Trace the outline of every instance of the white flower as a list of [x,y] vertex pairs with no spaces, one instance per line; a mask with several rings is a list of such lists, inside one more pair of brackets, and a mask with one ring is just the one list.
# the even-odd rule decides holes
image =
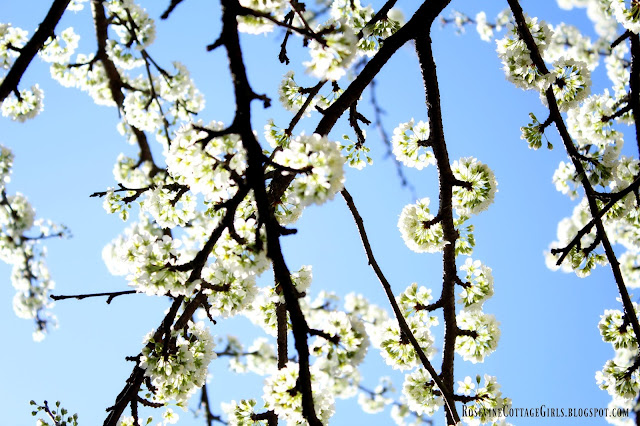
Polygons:
[[393,153],[399,161],[409,167],[414,167],[419,170],[431,164],[435,164],[435,158],[431,149],[427,149],[427,143],[430,133],[430,128],[428,122],[419,121],[416,125],[412,119],[408,122],[402,123],[394,129],[392,140]]
[[469,333],[458,335],[456,339],[455,349],[458,354],[462,356],[464,360],[474,363],[483,362],[486,356],[495,351],[500,335],[499,324],[496,320],[494,315],[485,314],[478,309],[472,310],[463,310],[457,316],[457,322],[460,329]]
[[431,215],[429,208],[430,198],[424,198],[417,201],[416,204],[411,204],[404,207],[399,217],[398,226],[403,239],[408,248],[418,253],[425,252],[435,253],[442,250],[449,242],[444,239],[444,233],[440,222],[434,222],[435,216]]
[[338,80],[346,74],[346,69],[351,63],[355,57],[357,38],[352,28],[347,25],[340,23],[339,31],[331,32],[324,36],[326,46],[313,39],[309,44],[309,52],[311,56],[311,60],[304,63],[308,72],[321,79]]
[[453,189],[453,206],[456,210],[457,214],[461,216],[467,216],[481,212],[487,209],[489,205],[493,202],[497,191],[497,182],[492,170],[486,165],[472,157],[467,157],[454,162],[451,167],[453,173],[456,179],[468,186],[455,185]]
[[[263,397],[266,408],[274,411],[281,419],[286,420],[288,426],[300,424],[305,422],[302,412],[302,393],[297,387],[299,365],[296,363],[288,362],[285,367],[279,370],[266,380]],[[334,401],[332,393],[328,391],[326,382],[321,375],[312,371],[311,373],[313,401],[317,417],[323,424],[327,424],[334,411]]]
[[470,395],[472,390],[475,389],[475,384],[472,380],[470,376],[466,376],[464,380],[465,381],[458,381],[458,388],[457,392],[464,395]]
[[443,397],[435,393],[435,384],[430,374],[423,368],[419,368],[413,373],[405,376],[403,388],[403,395],[407,398],[407,403],[410,409],[419,415],[433,416],[440,406],[444,405]]

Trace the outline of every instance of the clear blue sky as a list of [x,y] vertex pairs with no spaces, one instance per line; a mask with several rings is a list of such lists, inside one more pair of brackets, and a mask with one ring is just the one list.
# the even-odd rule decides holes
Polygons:
[[[555,238],[557,222],[572,213],[573,203],[555,191],[550,179],[557,164],[566,157],[554,131],[547,132],[556,149],[531,152],[520,138],[519,127],[527,123],[529,111],[547,117],[537,95],[516,89],[505,80],[493,43],[481,42],[471,27],[466,35],[456,36],[452,28],[434,28],[433,38],[441,88],[445,131],[451,160],[472,155],[493,168],[500,187],[494,205],[474,219],[477,245],[474,255],[493,269],[496,295],[484,306],[487,313],[494,313],[501,323],[502,336],[497,351],[482,364],[471,364],[456,358],[456,379],[485,373],[497,376],[505,396],[512,397],[514,407],[605,408],[610,397],[596,386],[594,375],[613,354],[611,346],[602,342],[596,326],[604,309],[619,308],[610,270],[601,268],[586,279],[547,270],[542,253]],[[128,289],[124,278],[110,276],[101,259],[101,248],[125,228],[116,216],[106,216],[99,200],[88,198],[89,194],[114,185],[111,170],[119,153],[137,154],[116,132],[117,110],[93,105],[85,93],[60,87],[49,78],[46,65],[37,59],[23,79],[22,88],[37,82],[45,89],[45,111],[27,124],[0,121],[0,142],[15,151],[14,173],[8,191],[25,193],[41,217],[65,223],[74,234],[71,240],[49,242],[48,264],[60,295]],[[0,321],[5,331],[0,358],[0,424],[10,426],[33,425],[28,400],[60,400],[85,426],[102,424],[105,408],[112,404],[133,367],[123,358],[139,353],[142,336],[159,324],[168,300],[135,295],[118,298],[108,305],[101,299],[60,301],[54,309],[61,326],[40,343],[31,341],[32,323],[15,317],[11,305],[14,291],[10,284],[10,268],[0,264]],[[361,172],[348,171],[346,184],[364,218],[375,255],[397,294],[414,280],[439,294],[441,263],[440,255],[413,253],[406,248],[395,225],[402,206],[415,200],[409,191],[402,189],[375,129],[369,129],[369,144],[375,164]],[[353,221],[341,197],[324,206],[308,208],[296,226],[299,232],[284,242],[285,257],[291,269],[313,264],[313,290],[357,291],[386,307],[383,291],[366,261]],[[202,119],[229,122],[234,113],[223,50],[206,54],[204,47],[215,40],[220,29],[218,6],[203,0],[188,0],[166,22],[156,20],[158,39],[150,50],[164,65],[178,59],[188,66],[198,87],[208,97]],[[412,47],[407,45],[392,59],[381,75],[378,95],[387,113],[384,120],[390,133],[399,122],[428,118],[419,71]],[[275,88],[286,68],[277,62],[279,41],[259,36],[243,39],[251,83],[258,93],[265,92],[277,101]],[[261,378],[246,377],[234,378],[226,374],[226,359],[212,364],[211,394],[213,407],[232,399],[261,397]],[[34,0],[28,3],[3,2],[0,20],[32,31],[45,14],[50,1]],[[567,18],[580,25],[586,22],[584,10],[559,13],[552,1],[538,2],[522,1],[524,10],[556,24]],[[333,424],[392,424],[387,412],[374,417],[362,414],[352,401],[338,404]],[[94,50],[89,10],[65,17],[59,28],[73,26],[83,37],[78,52],[88,53]],[[417,172],[405,170],[419,197],[437,198],[437,176],[433,168]],[[215,335],[240,334],[258,335],[256,329],[243,320],[221,321],[211,329]],[[603,424],[603,419],[511,419],[515,425]],[[363,372],[365,386],[374,387],[383,365],[375,349],[370,350]],[[278,106],[264,112],[256,102],[254,128],[259,131],[268,117],[287,119]],[[454,8],[476,14],[479,1],[452,1]],[[169,1],[142,4],[157,18]],[[187,413],[179,412],[183,425],[204,424]],[[331,135],[336,140],[349,131],[342,124]],[[507,5],[491,2],[488,17]],[[602,83],[604,68],[600,67],[593,79]],[[437,425],[443,424],[442,410],[434,417]],[[312,130],[317,118],[312,118],[306,128]],[[360,105],[368,102],[368,91]]]

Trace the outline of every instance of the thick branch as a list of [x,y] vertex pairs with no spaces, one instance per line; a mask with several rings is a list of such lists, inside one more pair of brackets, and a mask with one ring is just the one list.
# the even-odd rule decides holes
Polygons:
[[638,35],[630,32],[631,48],[631,56],[632,60],[631,65],[630,79],[629,83],[630,89],[629,105],[633,113],[635,129],[636,143],[640,153],[640,70],[640,39]]
[[[112,98],[118,107],[121,114],[124,114],[124,95],[122,91],[125,85],[119,72],[116,66],[108,55],[106,49],[108,37],[108,21],[106,17],[104,7],[101,0],[92,0],[92,7],[98,50],[95,57],[101,62],[105,69],[106,74],[109,81],[109,86]],[[152,165],[152,174],[156,174],[159,169],[155,163],[145,133],[134,126],[130,126],[136,138],[140,151],[139,165],[148,160]]]
[[[416,50],[419,61],[424,85],[431,132],[429,138],[429,143],[433,150],[439,174],[439,184],[440,188],[438,217],[443,230],[444,238],[447,242],[443,249],[443,267],[442,292],[440,300],[443,305],[443,313],[445,325],[445,333],[441,373],[445,388],[442,392],[452,391],[454,383],[454,366],[455,344],[458,329],[456,320],[455,303],[455,287],[457,279],[455,244],[458,234],[454,224],[452,208],[452,199],[453,187],[458,183],[452,172],[444,135],[439,88],[435,62],[433,56],[429,25],[425,26],[421,34],[416,37]],[[455,410],[451,410],[447,415],[448,424],[452,424],[457,422]],[[452,401],[452,394],[446,394],[448,399]]]
[[396,51],[426,27],[428,28],[451,0],[425,1],[407,23],[393,35],[386,39],[378,52],[365,66],[358,76],[332,105],[326,109],[322,118],[316,128],[315,133],[322,135],[327,135],[340,117],[352,104],[360,98],[364,90]]
[[280,234],[280,226],[274,216],[265,185],[262,148],[256,139],[251,126],[251,101],[256,98],[247,77],[237,29],[237,16],[243,10],[237,0],[222,0],[223,10],[223,27],[220,41],[226,47],[236,100],[235,118],[232,126],[237,129],[247,152],[247,166],[246,176],[248,184],[253,190],[258,210],[258,227],[265,225],[267,244],[267,255],[272,260],[275,277],[281,288],[291,320],[295,348],[298,354],[299,372],[297,387],[302,396],[302,413],[311,426],[320,426],[321,423],[316,414],[312,394],[311,377],[309,369],[308,325],[298,302],[297,292],[291,280],[290,273],[283,257],[279,240]]
[[17,91],[20,80],[31,62],[48,38],[54,36],[54,30],[71,0],[54,0],[50,9],[42,22],[32,37],[25,46],[20,49],[20,54],[7,74],[0,84],[0,104],[12,91]]

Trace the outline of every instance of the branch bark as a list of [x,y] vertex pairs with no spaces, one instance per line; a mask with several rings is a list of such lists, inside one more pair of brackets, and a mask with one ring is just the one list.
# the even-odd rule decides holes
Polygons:
[[54,0],[50,9],[42,22],[32,37],[20,51],[20,54],[7,74],[0,84],[0,105],[10,93],[18,89],[19,82],[33,59],[49,37],[54,35],[54,31],[68,5],[71,0]]

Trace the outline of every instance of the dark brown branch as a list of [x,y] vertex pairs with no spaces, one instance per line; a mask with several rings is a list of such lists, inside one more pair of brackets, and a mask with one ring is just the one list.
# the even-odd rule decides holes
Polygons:
[[68,295],[50,295],[50,298],[56,301],[60,300],[73,299],[81,300],[86,298],[107,296],[108,297],[106,301],[107,304],[110,304],[112,300],[116,297],[123,295],[129,294],[133,294],[137,293],[136,290],[128,290],[124,291],[114,292],[94,293],[90,294]]
[[20,54],[7,74],[0,84],[0,105],[11,92],[18,91],[19,82],[33,59],[49,37],[53,37],[55,28],[62,17],[70,1],[71,0],[54,0],[47,14],[32,37],[25,46],[20,49]]
[[57,426],[59,425],[57,421],[56,422],[55,417],[50,408],[48,405],[48,401],[45,400],[44,402],[44,406],[42,407],[47,415],[49,416],[54,423],[55,426]]
[[299,374],[296,388],[302,394],[302,413],[311,426],[320,426],[321,423],[316,414],[312,394],[311,377],[309,369],[308,325],[299,304],[296,290],[291,280],[290,273],[283,256],[280,244],[280,226],[274,216],[265,185],[262,148],[256,139],[251,127],[251,102],[255,97],[247,77],[238,34],[237,16],[243,11],[237,0],[222,0],[223,12],[223,26],[220,38],[226,48],[236,100],[236,110],[233,125],[238,131],[247,154],[247,162],[246,179],[254,194],[258,212],[258,229],[261,224],[265,226],[267,245],[267,256],[272,260],[274,275],[281,288],[291,320],[294,343],[298,356]]
[[167,19],[174,10],[183,0],[171,0],[170,4],[166,10],[165,10],[161,16],[161,20],[162,18],[163,20]]
[[625,40],[630,37],[632,33],[631,31],[627,30],[621,35],[612,42],[610,46],[611,46],[612,50],[614,48]]
[[357,112],[357,101],[352,103],[349,109],[349,124],[354,130],[356,134],[357,140],[356,148],[358,149],[362,147],[365,142],[365,138],[363,132],[358,123],[360,121],[367,125],[371,124],[370,120],[366,119],[363,115]]
[[334,344],[334,345],[338,345],[340,342],[340,336],[338,335],[332,335],[323,331],[324,330],[314,329],[309,329],[309,334],[313,336],[316,336],[321,337],[326,340]]
[[364,225],[363,220],[359,213],[349,192],[344,188],[341,193],[353,217],[359,232],[369,264],[375,272],[376,276],[382,285],[396,317],[402,334],[409,340],[422,364],[435,381],[436,385],[443,393],[446,404],[451,413],[451,416],[459,420],[453,400],[451,398],[452,392],[448,390],[438,374],[426,356],[412,332],[404,317],[389,283],[378,264],[373,253]]
[[[92,8],[98,49],[95,58],[101,62],[105,70],[109,82],[109,86],[112,98],[118,107],[121,114],[124,114],[124,95],[122,91],[125,85],[119,72],[116,66],[108,55],[106,47],[108,39],[108,28],[109,22],[107,19],[102,1],[98,0],[92,0],[91,4]],[[154,161],[148,141],[144,132],[134,126],[130,126],[136,138],[140,152],[139,165],[147,161],[151,163],[152,167],[151,175],[154,175],[160,170]]]
[[378,130],[383,143],[386,149],[386,157],[392,158],[396,171],[398,177],[403,187],[407,187],[410,191],[413,199],[416,199],[415,190],[414,186],[409,182],[405,175],[401,164],[392,152],[392,143],[385,129],[382,119],[383,114],[385,114],[385,110],[381,107],[376,94],[376,88],[377,84],[375,78],[370,83],[369,88],[371,95],[371,102],[374,112],[374,125]]
[[640,39],[638,35],[630,32],[631,50],[631,65],[629,87],[630,85],[630,95],[628,104],[631,108],[634,121],[636,144],[640,153],[640,70]]
[[[594,221],[597,233],[601,239],[607,259],[611,267],[618,290],[621,297],[625,315],[630,318],[635,337],[640,339],[640,326],[632,302],[630,298],[620,269],[620,265],[610,242],[598,209],[596,193],[591,184],[581,162],[578,158],[578,152],[564,122],[551,87],[545,93],[550,111],[564,144],[578,175],[581,176],[581,183],[584,189],[591,215]],[[549,73],[527,26],[521,6],[517,0],[507,0],[514,15],[520,37],[524,40],[530,52],[532,61],[542,74]]]
[[212,426],[213,422],[218,422],[223,424],[227,424],[221,418],[220,416],[217,416],[212,413],[208,395],[208,388],[206,382],[201,389],[201,396],[199,406],[200,408],[204,409],[205,415],[205,420],[208,426]]
[[288,361],[288,353],[287,349],[288,345],[288,322],[286,304],[279,302],[276,305],[277,333],[277,365],[279,370],[285,367]]
[[341,116],[352,104],[360,98],[364,90],[396,51],[407,42],[412,39],[426,26],[430,25],[451,0],[439,0],[437,1],[427,1],[423,3],[408,22],[393,35],[386,39],[383,45],[365,66],[360,73],[351,83],[334,103],[324,111],[324,115],[316,128],[315,133],[322,135],[327,135]]
[[478,334],[476,330],[473,330],[459,329],[459,327],[456,334],[459,336],[467,336],[472,338],[475,339],[478,337]]
[[427,305],[418,304],[415,306],[415,310],[418,311],[422,310],[430,312],[444,307],[444,303],[442,299],[439,299],[439,300],[431,304]]
[[628,104],[623,107],[619,109],[614,113],[610,115],[604,116],[601,119],[602,122],[606,122],[623,116],[625,114],[631,111],[631,109],[632,109],[630,104]]
[[176,265],[171,268],[177,271],[186,271],[193,270],[189,280],[191,281],[200,278],[200,274],[203,267],[215,244],[222,234],[233,222],[235,216],[235,212],[238,206],[246,196],[249,191],[248,187],[241,187],[236,195],[223,206],[226,210],[225,214],[212,233],[203,247],[192,260],[184,264]]
[[459,402],[461,402],[464,404],[468,404],[468,403],[480,400],[483,397],[476,396],[456,395],[454,395],[454,399]]
[[240,7],[236,12],[238,16],[253,16],[258,18],[262,18],[278,26],[297,33],[307,39],[312,39],[316,41],[321,45],[326,46],[326,41],[322,38],[323,34],[334,30],[332,28],[324,29],[317,33],[313,31],[309,25],[306,22],[305,18],[300,14],[301,20],[305,25],[305,28],[297,27],[291,23],[286,21],[280,21],[268,13],[240,6]]
[[425,100],[428,111],[430,130],[429,143],[433,150],[439,177],[439,210],[436,216],[440,221],[443,230],[444,240],[448,242],[443,249],[443,272],[441,297],[445,327],[443,355],[441,371],[441,377],[445,387],[441,389],[449,406],[447,414],[447,424],[454,424],[460,421],[452,401],[452,392],[454,384],[454,366],[455,344],[458,329],[456,317],[455,296],[455,287],[457,278],[455,243],[459,235],[455,227],[453,217],[453,187],[461,183],[453,176],[444,135],[438,78],[432,50],[432,41],[430,35],[430,26],[425,26],[415,39],[415,46],[418,57],[425,90]]
[[291,121],[288,127],[285,131],[285,134],[289,136],[293,134],[293,130],[299,121],[306,112],[309,106],[322,87],[323,87],[327,80],[322,80],[307,92],[307,98],[304,103]]
[[363,35],[364,28],[368,27],[372,27],[378,22],[382,20],[387,20],[387,15],[390,10],[395,4],[397,0],[388,0],[369,21],[365,26],[357,35],[358,39],[362,39]]
[[277,426],[278,420],[278,416],[272,411],[268,411],[263,413],[258,413],[251,416],[251,419],[255,421],[267,420],[267,422],[268,426]]
[[[290,62],[289,57],[288,59],[286,48],[288,40],[292,33],[292,29],[287,29],[285,36],[281,45],[281,49],[278,57],[281,63],[288,65]],[[285,24],[291,25],[292,24],[295,12],[292,10],[287,13],[284,19]]]

